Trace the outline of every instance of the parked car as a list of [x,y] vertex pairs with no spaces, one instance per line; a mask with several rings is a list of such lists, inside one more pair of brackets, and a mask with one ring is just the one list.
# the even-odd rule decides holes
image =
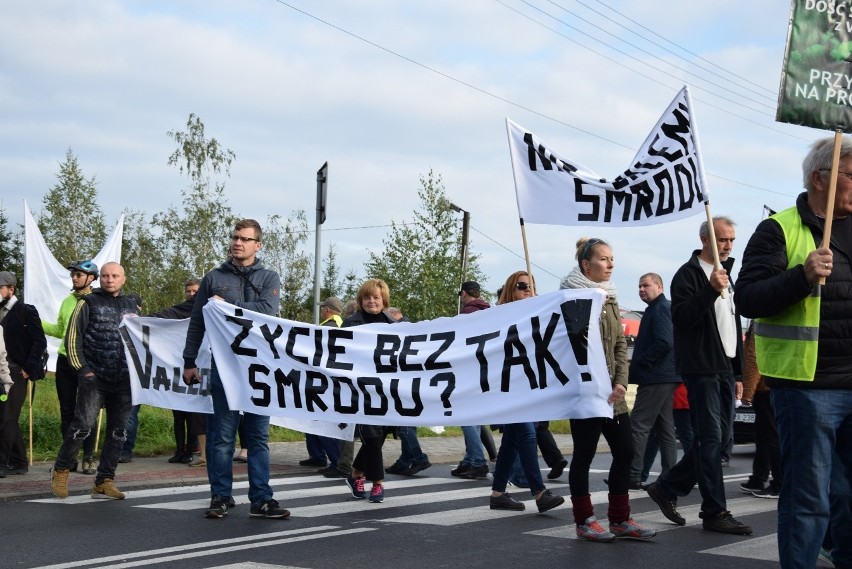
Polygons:
[[738,444],[753,443],[755,439],[754,427],[755,419],[755,412],[752,406],[744,405],[735,410],[735,415],[733,433],[734,443]]

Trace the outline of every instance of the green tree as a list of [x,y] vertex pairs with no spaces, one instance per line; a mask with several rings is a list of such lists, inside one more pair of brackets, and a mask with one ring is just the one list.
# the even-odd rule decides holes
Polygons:
[[[414,211],[414,221],[406,224],[393,223],[388,237],[383,241],[384,250],[378,253],[370,252],[370,258],[366,265],[367,278],[382,278],[388,283],[391,295],[391,303],[401,309],[404,315],[413,321],[456,315],[458,303],[457,293],[461,280],[460,260],[462,241],[462,234],[458,217],[450,208],[441,177],[430,170],[426,177],[421,176],[419,189],[420,209]],[[481,274],[477,260],[479,256],[471,254],[469,246],[467,279],[480,280]]]
[[183,289],[176,296],[168,293],[169,287],[166,281],[167,273],[163,265],[163,258],[158,252],[158,240],[152,230],[152,226],[145,212],[136,210],[124,210],[125,217],[122,250],[122,263],[125,269],[127,280],[124,290],[139,294],[143,300],[143,314],[153,313],[178,302],[183,299]]
[[296,210],[282,223],[282,217],[276,214],[269,216],[263,226],[263,246],[259,256],[266,267],[276,271],[281,276],[280,316],[291,320],[312,321],[312,258],[303,250],[309,235],[306,215],[304,210]]
[[340,267],[337,261],[337,256],[336,247],[333,243],[329,245],[328,250],[323,267],[320,290],[321,301],[330,296],[335,296],[340,298],[343,291],[343,282],[340,276]]
[[17,275],[18,278],[22,278],[23,272],[23,259],[22,257],[23,247],[22,231],[14,232],[9,226],[9,221],[4,207],[0,203],[0,271],[9,271]]
[[224,179],[230,177],[230,168],[236,156],[233,151],[223,148],[215,138],[208,138],[205,132],[205,124],[192,112],[188,118],[185,131],[170,131],[166,134],[178,145],[168,160],[169,165],[178,167],[181,175],[188,175],[190,185],[181,191],[182,203],[179,209],[172,206],[167,211],[153,215],[153,223],[158,231],[157,250],[163,261],[164,286],[162,292],[172,298],[181,298],[184,282],[189,278],[201,276],[219,264],[227,254],[229,234],[238,219],[226,200]]
[[43,210],[38,218],[37,223],[48,248],[56,259],[63,264],[74,260],[93,257],[103,247],[106,237],[106,228],[103,214],[99,206],[95,177],[86,178],[73,151],[70,147],[66,153],[66,160],[58,165],[57,183],[43,198]]

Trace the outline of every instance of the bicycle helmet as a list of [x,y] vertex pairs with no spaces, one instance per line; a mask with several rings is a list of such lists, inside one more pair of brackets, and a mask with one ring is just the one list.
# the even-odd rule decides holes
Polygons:
[[99,270],[96,264],[89,260],[78,260],[68,265],[66,268],[71,271],[80,271],[92,275],[97,279],[99,275]]

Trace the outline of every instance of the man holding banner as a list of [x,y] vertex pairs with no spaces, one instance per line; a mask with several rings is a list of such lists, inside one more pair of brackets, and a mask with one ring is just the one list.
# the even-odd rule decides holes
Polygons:
[[[738,305],[743,315],[755,319],[754,335],[758,368],[770,389],[777,422],[781,451],[782,485],[778,510],[778,546],[782,568],[814,568],[825,532],[829,528],[834,546],[832,556],[836,567],[852,567],[852,519],[848,519],[850,495],[837,495],[836,488],[848,486],[852,471],[852,331],[852,206],[852,140],[845,136],[836,150],[830,137],[817,141],[803,161],[803,179],[806,192],[799,195],[794,206],[761,221],[747,245],[736,291]],[[837,149],[840,157],[829,247],[819,246],[825,232],[832,156]],[[840,479],[832,478],[833,459],[843,461],[842,468],[835,465],[834,472]]]
[[[209,300],[225,301],[237,307],[275,316],[279,309],[280,277],[275,271],[264,268],[256,256],[262,245],[262,229],[254,219],[243,219],[236,224],[231,236],[230,257],[217,268],[207,273],[202,279],[190,320],[184,351],[184,381],[188,386],[202,381],[196,362],[205,332],[205,324],[202,310]],[[234,504],[232,493],[233,473],[232,459],[235,448],[235,438],[240,421],[240,411],[230,409],[214,358],[210,371],[209,385],[213,403],[213,413],[207,420],[207,468],[212,497],[210,506],[205,513],[206,518],[221,519]],[[250,516],[271,519],[286,519],[291,513],[280,507],[269,484],[269,453],[268,442],[269,416],[245,413],[244,418],[247,438]]]

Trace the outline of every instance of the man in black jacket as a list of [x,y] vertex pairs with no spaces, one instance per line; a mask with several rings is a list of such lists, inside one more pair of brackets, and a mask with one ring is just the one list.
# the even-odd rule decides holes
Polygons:
[[638,386],[635,402],[630,416],[634,456],[631,466],[630,489],[641,489],[641,477],[649,434],[653,431],[661,449],[662,474],[666,475],[677,461],[677,446],[672,412],[674,392],[681,380],[680,376],[675,372],[671,303],[664,295],[662,278],[657,273],[647,273],[639,278],[639,296],[648,306],[643,315],[634,347],[629,370],[629,382]]
[[[832,137],[817,141],[803,161],[803,180],[806,192],[799,195],[795,205],[759,223],[746,248],[736,294],[743,315],[755,319],[754,332],[758,369],[769,387],[776,416],[781,453],[782,485],[778,509],[778,535],[779,557],[783,568],[814,567],[827,527],[835,544],[832,556],[836,567],[852,567],[852,521],[849,514],[850,495],[835,491],[848,486],[852,475],[852,286],[852,141],[847,136],[842,139],[829,247],[822,247],[834,145]],[[818,285],[820,278],[825,278],[825,285]]]
[[129,373],[119,329],[122,318],[126,315],[139,316],[138,298],[124,294],[122,290],[126,280],[124,269],[119,263],[110,262],[103,265],[100,276],[101,286],[79,300],[70,319],[65,339],[66,350],[70,365],[77,372],[79,380],[78,397],[74,418],[67,431],[51,473],[51,489],[58,498],[68,497],[68,484],[69,470],[80,447],[95,426],[100,408],[104,406],[106,413],[106,434],[92,492],[92,498],[122,499],[126,496],[113,484],[120,452],[126,438],[126,426],[131,407],[131,390]]
[[[692,422],[695,429],[695,444],[669,472],[647,487],[648,493],[668,519],[680,525],[685,525],[686,521],[676,510],[676,498],[689,494],[697,481],[702,498],[700,516],[705,530],[750,536],[752,528],[734,519],[727,509],[721,465],[721,452],[731,435],[731,418],[734,412],[735,376],[741,377],[742,334],[739,319],[734,307],[732,281],[729,275],[735,261],[730,255],[735,237],[734,222],[726,217],[714,217],[713,224],[715,243],[711,240],[708,222],[702,223],[699,233],[703,248],[693,252],[692,258],[676,272],[671,285],[674,334],[675,365],[687,388]],[[714,247],[718,252],[721,268],[714,267]]]
[[28,460],[19,423],[19,416],[26,399],[28,381],[44,378],[43,356],[46,348],[46,341],[38,312],[34,306],[19,301],[15,295],[17,283],[15,275],[3,270],[0,274],[0,321],[6,346],[8,363],[13,383],[6,402],[0,402],[0,475],[13,474],[24,474],[28,472]]

